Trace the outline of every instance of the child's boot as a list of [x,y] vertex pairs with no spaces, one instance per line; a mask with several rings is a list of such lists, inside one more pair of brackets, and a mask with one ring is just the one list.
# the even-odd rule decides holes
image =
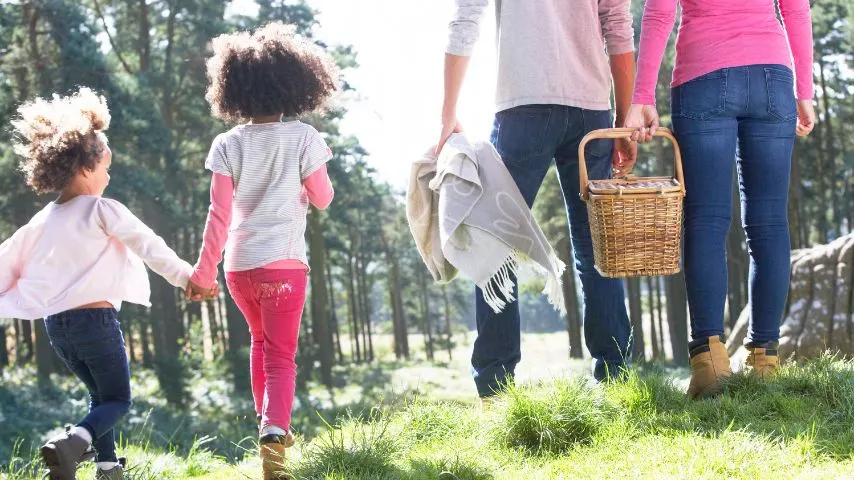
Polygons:
[[95,476],[94,475],[95,480],[124,480],[123,474],[126,464],[126,458],[120,457],[118,460],[118,464],[108,469],[103,469],[99,467],[96,467]]
[[779,361],[777,353],[778,342],[772,342],[761,344],[750,342],[746,346],[749,353],[746,362],[746,371],[755,373],[764,380],[767,380],[774,376],[779,368]]
[[80,427],[67,427],[65,432],[50,439],[41,447],[40,452],[43,459],[49,470],[49,480],[75,480],[75,473],[78,464],[88,457],[91,440],[80,432]]
[[289,432],[283,435],[273,433],[260,436],[259,442],[260,454],[262,461],[263,480],[282,480],[291,478],[286,469],[285,464],[285,449],[291,447],[294,443],[294,436]]
[[722,389],[721,381],[731,375],[730,360],[725,346],[721,340],[721,336],[714,336],[695,340],[689,343],[691,374],[691,378],[687,394],[691,399],[701,399],[719,394]]

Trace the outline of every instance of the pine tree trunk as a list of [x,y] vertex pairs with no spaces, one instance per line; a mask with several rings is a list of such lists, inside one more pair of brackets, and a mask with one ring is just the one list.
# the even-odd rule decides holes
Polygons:
[[404,358],[409,359],[408,342],[404,313],[401,296],[402,286],[397,256],[384,234],[382,240],[388,265],[389,276],[386,283],[388,288],[389,302],[392,314],[392,318],[393,336],[395,355],[397,359]]
[[793,249],[797,249],[806,246],[806,239],[803,233],[803,224],[805,220],[803,214],[803,186],[800,174],[800,162],[796,155],[792,160],[791,167],[791,180],[789,194],[789,221],[790,235]]
[[[181,353],[181,345],[184,334],[182,315],[179,311],[177,297],[175,288],[159,276],[153,273],[149,275],[151,287],[151,321],[153,329],[155,352],[154,365],[160,385],[169,404],[181,408],[185,407],[186,393],[186,372],[180,357]],[[144,205],[146,217],[152,229],[163,237],[168,244],[175,244],[174,230],[165,217],[162,207],[152,199]]]
[[[825,205],[824,196],[828,189],[825,168],[827,161],[827,156],[825,139],[826,133],[826,127],[823,122],[817,122],[813,135],[814,135],[817,148],[817,160],[814,166],[817,171],[815,177],[817,181],[815,190],[819,206],[815,220],[818,233],[818,242],[824,244],[828,241],[827,235],[829,227],[824,206]],[[826,119],[830,113],[824,111]],[[817,115],[821,116],[821,111],[816,111]],[[823,69],[823,65],[819,66]]]
[[[745,235],[742,227],[740,197],[738,189],[734,187],[732,195],[732,221],[728,232],[727,239],[728,299],[728,318],[727,327],[732,329],[746,303],[747,263],[747,256]],[[733,182],[737,185],[739,184],[737,173],[733,173]]]
[[[226,356],[235,391],[251,391],[249,364],[249,351],[251,347],[251,339],[245,318],[235,303],[231,294],[227,291],[223,298],[225,303],[226,319],[228,334],[228,348]],[[221,266],[220,268],[220,277],[224,278]],[[227,282],[224,286],[227,290]]]
[[326,278],[328,283],[328,287],[331,316],[331,323],[334,342],[337,354],[337,362],[340,364],[344,362],[344,357],[341,344],[339,323],[337,316],[337,304],[335,299],[332,276],[331,266],[331,262],[326,262]]
[[193,302],[201,307],[200,311],[200,318],[202,329],[202,351],[204,362],[213,362],[213,336],[212,332],[210,311],[207,307],[207,305],[202,305],[202,303],[209,303],[207,301],[203,302]]
[[150,367],[153,363],[153,355],[150,342],[149,326],[146,321],[141,321],[139,326],[140,334],[140,340],[142,351],[142,365],[145,367]]
[[216,337],[215,349],[216,355],[221,358],[225,356],[227,350],[228,340],[222,297],[211,300],[210,307],[213,312],[214,324],[216,330],[215,339]]
[[425,348],[428,360],[433,361],[434,359],[434,350],[432,334],[432,329],[429,302],[429,295],[426,274],[421,268],[418,274],[421,293],[420,299],[422,312],[422,327],[425,338]]
[[372,327],[371,316],[372,316],[370,299],[371,291],[371,286],[367,274],[367,266],[368,262],[363,255],[360,259],[359,275],[360,274],[362,287],[361,291],[364,316],[364,323],[367,339],[368,362],[374,361],[375,357],[373,345]]
[[349,311],[351,322],[351,353],[355,352],[355,361],[358,363],[362,361],[360,341],[360,330],[358,320],[357,303],[352,254],[348,253],[347,263],[348,271],[348,289]]
[[39,384],[48,384],[50,381],[50,374],[55,372],[55,367],[53,358],[54,354],[46,330],[44,320],[37,320],[33,322],[34,326],[37,372],[37,376]]
[[681,272],[679,274],[666,277],[665,284],[667,307],[667,316],[674,361],[677,365],[688,366],[688,329],[687,306],[687,293],[685,289],[684,276]]
[[363,302],[364,297],[362,294],[363,286],[361,282],[362,280],[360,273],[359,255],[358,251],[354,259],[353,273],[355,277],[355,288],[354,292],[356,299],[356,313],[358,333],[358,341],[362,354],[362,361],[369,361],[367,345],[366,323],[365,310]]
[[582,325],[580,308],[576,291],[575,275],[574,270],[574,263],[572,259],[572,248],[569,238],[565,237],[558,244],[556,250],[560,259],[567,265],[562,275],[562,285],[564,301],[564,305],[566,312],[566,322],[569,346],[569,358],[583,358]]
[[659,329],[656,324],[653,295],[654,289],[652,283],[653,279],[650,277],[646,277],[647,295],[649,310],[649,319],[651,336],[652,352],[653,359],[660,359],[663,357],[663,353],[660,348]]
[[0,371],[2,371],[5,367],[9,366],[10,362],[9,353],[7,345],[7,327],[6,320],[0,320]]
[[[829,205],[833,215],[832,219],[828,223],[831,229],[835,231],[835,236],[839,236],[839,231],[841,216],[839,209],[839,204],[834,197],[837,190],[837,178],[835,164],[836,155],[835,153],[833,125],[834,116],[830,114],[830,109],[826,82],[824,58],[820,53],[817,57],[819,68],[819,73],[821,89],[821,96],[823,108],[825,116],[823,124],[826,128],[827,135],[825,136],[827,157],[827,169],[828,187],[824,205]],[[822,217],[826,217],[825,213]]]
[[632,360],[636,362],[645,360],[645,345],[642,310],[641,303],[640,278],[629,278],[626,282],[629,305],[630,318],[633,330],[632,341],[633,345],[632,356]]
[[334,360],[334,353],[332,341],[332,336],[329,326],[329,306],[325,275],[326,271],[326,248],[324,242],[322,226],[320,222],[320,212],[313,208],[308,217],[309,243],[309,262],[312,272],[310,277],[311,287],[311,308],[313,339],[318,348],[320,359],[321,382],[328,388],[332,388],[332,368]]
[[665,358],[666,354],[662,306],[661,295],[661,277],[654,277],[650,280],[652,281],[653,303],[653,310],[658,327],[659,339],[659,350],[663,358]]
[[19,349],[20,355],[18,359],[18,364],[23,365],[33,361],[35,353],[33,341],[33,335],[31,321],[19,320],[20,330],[20,336]]
[[169,404],[179,408],[185,407],[185,372],[180,358],[182,323],[177,307],[174,288],[158,276],[152,275],[151,283],[152,287],[152,302],[153,324],[158,327],[153,328],[155,352],[154,364],[160,385]]
[[449,362],[453,360],[452,352],[453,348],[453,336],[451,318],[450,303],[447,285],[443,285],[442,288],[444,305],[445,319],[445,326],[447,337],[446,341],[449,359]]
[[131,365],[137,363],[135,344],[133,332],[133,328],[132,315],[129,315],[121,320],[121,328],[127,348],[128,361]]
[[386,282],[387,286],[388,299],[391,312],[392,322],[393,344],[396,359],[400,359],[403,358],[403,348],[401,336],[400,319],[400,314],[395,296],[395,286],[396,282],[394,268],[392,265],[393,260],[387,255],[389,265],[389,276]]

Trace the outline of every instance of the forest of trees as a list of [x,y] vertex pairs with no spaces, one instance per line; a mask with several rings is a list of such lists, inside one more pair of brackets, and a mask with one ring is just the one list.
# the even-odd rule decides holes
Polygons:
[[[202,167],[212,138],[227,127],[212,117],[203,95],[206,88],[205,63],[209,40],[220,33],[253,27],[275,19],[295,24],[302,35],[312,37],[317,15],[305,1],[259,0],[258,15],[226,15],[226,2],[218,0],[39,0],[0,2],[0,118],[6,119],[0,134],[0,239],[6,238],[52,198],[29,192],[16,168],[8,122],[21,102],[56,92],[67,93],[79,85],[88,85],[107,96],[114,120],[108,133],[114,154],[111,186],[106,194],[125,203],[192,264],[196,259],[207,209],[210,177]],[[305,119],[325,134],[335,156],[329,167],[337,196],[328,212],[310,212],[307,232],[312,280],[300,340],[298,384],[314,380],[331,387],[333,366],[347,362],[372,362],[376,359],[378,333],[388,334],[396,358],[409,358],[416,349],[429,359],[450,355],[455,330],[464,329],[473,305],[471,285],[461,281],[444,286],[434,284],[418,256],[406,224],[402,193],[377,179],[357,138],[341,135],[338,127],[344,108]],[[800,248],[850,233],[854,218],[854,153],[847,137],[854,133],[854,0],[826,0],[814,4],[816,105],[820,120],[813,136],[797,141],[791,191],[790,214],[793,247]],[[248,334],[245,323],[224,288],[218,300],[198,304],[186,303],[180,292],[152,274],[152,309],[124,305],[120,317],[133,368],[153,368],[171,405],[185,405],[187,373],[200,362],[222,360],[237,388],[248,390]],[[687,363],[687,308],[682,277],[632,279],[627,282],[628,304],[635,330],[635,356]],[[0,320],[0,368],[36,363],[40,379],[64,369],[49,347],[43,322]],[[534,210],[545,232],[570,266],[571,251],[565,214],[555,178],[550,175]],[[729,323],[733,323],[746,302],[747,268],[746,249],[740,227],[731,229]],[[569,355],[582,356],[579,286],[570,267],[565,277]],[[642,151],[638,169],[642,172],[669,172],[672,159],[667,145],[656,143]],[[350,46],[328,46],[344,71],[345,87],[347,70],[358,68],[357,53]],[[673,60],[672,40],[659,83],[659,105],[666,105]],[[640,26],[642,0],[632,2],[636,26]]]

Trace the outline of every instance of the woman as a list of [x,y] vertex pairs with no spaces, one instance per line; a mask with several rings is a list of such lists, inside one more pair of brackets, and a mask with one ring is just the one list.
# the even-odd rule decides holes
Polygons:
[[[691,319],[690,363],[692,372],[688,395],[696,399],[720,393],[722,379],[731,374],[728,355],[723,342],[725,304],[727,289],[726,239],[731,220],[732,168],[737,164],[743,222],[750,257],[749,278],[750,329],[745,343],[748,349],[747,368],[768,379],[779,367],[776,347],[789,284],[790,246],[787,217],[787,197],[794,135],[807,136],[816,122],[813,107],[811,19],[808,0],[778,0],[783,26],[777,19],[774,0],[681,0],[682,18],[678,33],[671,96],[672,123],[682,151],[687,196],[685,202],[684,268]],[[655,87],[662,58],[675,17],[677,0],[648,0],[645,5],[638,61],[638,73],[632,105],[625,126],[637,129],[632,138],[642,142],[650,141],[660,121],[655,105]]]

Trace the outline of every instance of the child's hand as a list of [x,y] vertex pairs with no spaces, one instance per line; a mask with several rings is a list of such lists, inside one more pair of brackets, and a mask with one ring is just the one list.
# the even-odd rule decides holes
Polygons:
[[208,300],[214,298],[218,295],[218,283],[211,289],[205,289],[190,281],[185,290],[185,299],[189,301],[196,301]]

